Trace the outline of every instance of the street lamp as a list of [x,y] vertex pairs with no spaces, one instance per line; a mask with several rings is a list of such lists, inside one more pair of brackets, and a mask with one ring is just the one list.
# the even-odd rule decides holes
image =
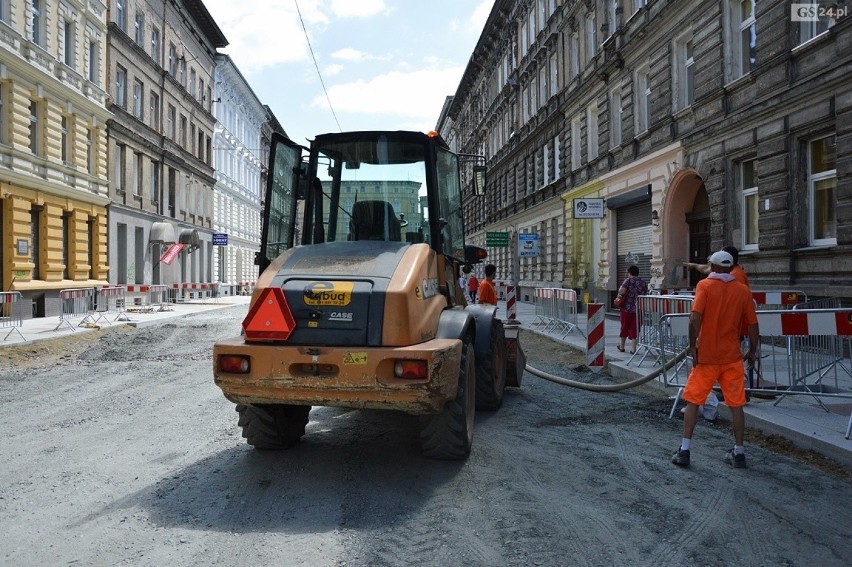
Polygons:
[[472,154],[458,153],[461,162],[472,161],[476,163],[473,167],[474,192],[476,196],[484,196],[486,193],[486,176],[487,168],[485,164],[486,161],[485,156],[477,154]]
[[483,165],[477,165],[473,167],[474,191],[477,196],[484,196],[486,192],[486,174],[487,168]]

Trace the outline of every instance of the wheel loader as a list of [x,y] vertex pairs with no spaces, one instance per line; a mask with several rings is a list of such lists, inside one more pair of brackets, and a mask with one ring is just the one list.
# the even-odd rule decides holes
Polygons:
[[282,136],[274,136],[262,216],[261,248],[256,259],[261,271],[239,336],[214,344],[214,382],[236,407],[243,436],[255,449],[284,449],[295,445],[305,433],[312,405],[392,410],[421,415],[419,434],[424,455],[439,459],[465,459],[471,450],[475,410],[495,411],[501,406],[506,386],[519,387],[525,363],[516,326],[504,325],[495,306],[468,304],[459,283],[460,271],[484,260],[486,249],[465,244],[459,164],[472,161],[452,152],[436,132],[368,131],[319,135],[305,148]]

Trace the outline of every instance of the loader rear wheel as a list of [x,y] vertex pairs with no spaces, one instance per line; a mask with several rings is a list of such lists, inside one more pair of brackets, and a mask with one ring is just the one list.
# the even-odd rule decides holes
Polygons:
[[238,404],[235,409],[239,414],[239,420],[238,424],[242,429],[242,436],[246,439],[248,444],[260,450],[274,450],[290,448],[298,442],[304,434],[311,406],[281,405],[260,405],[254,406]]
[[476,372],[475,359],[471,340],[468,336],[463,342],[456,399],[448,401],[441,413],[426,418],[420,435],[423,454],[430,458],[446,460],[463,460],[469,455],[472,443],[475,412],[475,376]]
[[477,361],[476,370],[476,410],[495,411],[501,407],[507,380],[507,355],[506,340],[502,321],[495,318],[492,322],[491,336],[489,343],[489,351]]

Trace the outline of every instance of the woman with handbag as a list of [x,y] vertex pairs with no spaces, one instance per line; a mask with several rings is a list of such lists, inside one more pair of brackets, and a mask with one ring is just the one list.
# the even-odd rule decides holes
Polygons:
[[639,277],[639,268],[634,265],[628,268],[627,276],[619,289],[618,294],[614,302],[614,306],[620,309],[620,343],[617,347],[620,352],[625,352],[625,345],[626,339],[633,340],[631,354],[636,353],[638,338],[638,330],[637,311],[638,297],[647,293],[647,283]]

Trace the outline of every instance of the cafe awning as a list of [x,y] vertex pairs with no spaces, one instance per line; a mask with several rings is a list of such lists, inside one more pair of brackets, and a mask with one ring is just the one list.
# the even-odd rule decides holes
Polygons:
[[174,226],[168,222],[154,222],[151,227],[149,238],[149,243],[158,243],[171,244],[176,242]]
[[201,247],[201,240],[197,229],[184,229],[180,231],[179,242],[184,245],[187,252],[191,252]]

